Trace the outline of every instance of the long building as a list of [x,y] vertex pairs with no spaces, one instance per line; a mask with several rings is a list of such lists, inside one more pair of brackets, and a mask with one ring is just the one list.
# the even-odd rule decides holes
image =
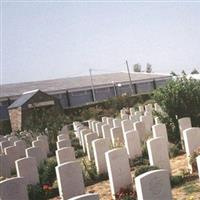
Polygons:
[[0,100],[0,109],[1,113],[0,117],[5,118],[8,116],[6,111],[8,106],[12,103],[20,96],[25,92],[38,89],[59,99],[61,104],[64,109],[71,107],[75,107],[87,104],[96,101],[100,101],[108,99],[116,96],[125,95],[123,94],[130,95],[148,93],[159,87],[162,87],[171,77],[170,75],[153,73],[142,73],[144,72],[132,73],[130,74],[131,78],[131,85],[129,78],[128,73],[124,72],[117,73],[111,73],[94,75],[92,76],[93,88],[91,82],[91,76],[86,76],[74,77],[40,81],[9,84],[1,85]]

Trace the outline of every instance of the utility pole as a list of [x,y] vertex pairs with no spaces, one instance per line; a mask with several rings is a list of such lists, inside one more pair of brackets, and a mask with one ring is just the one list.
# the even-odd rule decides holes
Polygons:
[[128,72],[129,80],[129,84],[132,96],[134,94],[132,86],[132,82],[129,68],[127,59],[126,61],[127,71]]
[[93,80],[92,75],[92,69],[89,69],[90,76],[91,82],[92,93],[94,102],[96,102],[96,98],[95,93]]

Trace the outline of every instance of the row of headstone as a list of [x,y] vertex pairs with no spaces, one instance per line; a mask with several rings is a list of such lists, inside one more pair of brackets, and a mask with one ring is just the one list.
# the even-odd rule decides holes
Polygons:
[[[85,194],[85,188],[84,184],[82,171],[80,161],[76,160],[75,155],[74,148],[70,146],[66,145],[68,143],[65,143],[65,146],[61,148],[57,148],[56,153],[57,164],[58,164],[55,169],[56,171],[57,181],[58,183],[59,195],[63,200],[67,199],[72,200],[99,200],[99,195],[97,194]],[[76,137],[80,139],[81,141],[81,136],[80,134],[82,130],[83,126],[78,122],[74,122],[73,125],[74,130]],[[66,127],[65,126],[65,131],[61,130],[60,134],[57,138],[58,142],[64,140],[62,139],[67,140],[70,142],[69,133]],[[84,143],[82,140],[82,144]]]
[[[169,171],[164,169],[159,169],[161,170],[155,170],[142,174],[139,176],[135,178],[135,184],[138,200],[145,200],[164,199],[168,199],[168,200],[172,199],[171,186],[170,184]],[[115,194],[119,192],[121,188],[125,188],[131,190],[129,191],[133,190],[133,180],[131,176],[130,166],[129,165],[128,156],[125,148],[117,148],[119,149],[114,149],[109,151],[105,153],[106,161],[107,166],[111,190],[112,198],[115,199]]]
[[[26,144],[23,140],[19,140],[16,136],[6,137],[7,140],[1,139],[0,145],[2,153],[0,157],[1,172],[1,176],[8,178],[0,182],[0,196],[2,200],[13,199],[13,200],[22,199],[28,200],[27,185],[34,185],[39,183],[38,165],[46,158],[49,151],[48,137],[44,135],[39,135],[35,141],[32,141],[32,147],[26,149]],[[17,177],[9,178],[12,170],[16,170]],[[6,141],[6,145],[4,144]]]

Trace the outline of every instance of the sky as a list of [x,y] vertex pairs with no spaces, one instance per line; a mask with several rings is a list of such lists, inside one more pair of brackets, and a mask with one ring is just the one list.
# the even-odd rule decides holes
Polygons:
[[143,71],[147,62],[152,65],[153,72],[166,73],[173,71],[180,73],[183,69],[188,73],[195,69],[200,70],[200,2],[128,2],[106,1],[102,2],[98,1],[78,1],[80,2],[54,1],[17,1],[1,0],[1,39],[0,43],[1,49],[1,84],[42,80],[74,76],[89,75],[89,68],[91,68],[93,74],[98,73],[103,73],[125,71],[126,67],[125,61],[128,60],[129,66],[131,70],[134,63],[141,63]]

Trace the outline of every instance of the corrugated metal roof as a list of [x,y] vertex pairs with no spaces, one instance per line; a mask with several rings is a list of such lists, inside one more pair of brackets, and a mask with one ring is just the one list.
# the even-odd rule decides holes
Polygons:
[[26,93],[22,95],[9,106],[8,109],[10,109],[20,107],[35,95],[39,90],[35,91],[32,92]]
[[[21,95],[24,91],[33,90],[38,89],[45,92],[51,92],[61,90],[80,89],[91,88],[91,83],[90,76],[82,76],[78,77],[74,77],[57,79],[40,81],[9,84],[1,85],[1,88],[0,97],[9,97]],[[112,82],[118,83],[127,82],[129,81],[128,74],[125,72],[121,72],[117,73],[113,73],[103,74],[93,75],[93,78],[94,86],[98,87],[107,85],[111,85],[114,83]],[[169,75],[150,73],[146,73],[140,72],[138,73],[131,73],[131,76],[132,82],[144,81],[148,79],[161,79],[170,77]]]

